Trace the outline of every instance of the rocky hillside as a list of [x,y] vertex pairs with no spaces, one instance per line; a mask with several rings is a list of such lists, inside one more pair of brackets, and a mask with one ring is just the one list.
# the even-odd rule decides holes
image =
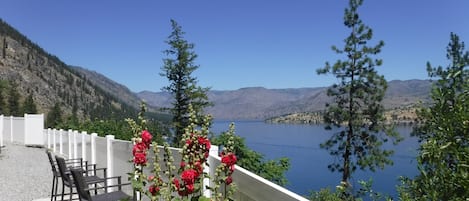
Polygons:
[[[326,96],[326,87],[312,88],[290,89],[269,89],[258,87],[247,88],[231,91],[211,91],[208,95],[210,100],[216,105],[206,111],[218,119],[226,119],[230,120],[237,119],[254,119],[261,120],[284,115],[298,113],[314,113],[324,109],[326,103],[332,100]],[[389,82],[388,89],[383,103],[387,109],[402,108],[411,106],[419,101],[428,101],[431,82],[426,80],[414,80],[400,81],[397,80]],[[146,100],[151,105],[159,107],[169,107],[171,102],[171,98],[169,94],[164,92],[155,93],[153,92],[146,91],[138,93],[139,97]]]
[[72,66],[70,67],[86,78],[89,82],[98,87],[102,89],[109,94],[118,95],[117,98],[121,101],[131,106],[136,107],[140,104],[141,100],[136,94],[132,92],[125,86],[112,80],[101,74],[97,72],[89,70],[88,69],[76,66]]
[[5,22],[0,19],[0,79],[16,84],[22,99],[32,93],[34,101],[38,107],[39,112],[46,113],[52,108],[55,103],[59,103],[66,116],[70,115],[74,110],[79,118],[86,118],[120,116],[128,115],[129,112],[135,112],[134,108],[129,106],[132,102],[127,103],[117,98],[115,92],[111,89],[104,90],[97,81],[91,81],[94,75],[84,73],[79,69],[70,67],[64,63],[57,57],[48,53]]

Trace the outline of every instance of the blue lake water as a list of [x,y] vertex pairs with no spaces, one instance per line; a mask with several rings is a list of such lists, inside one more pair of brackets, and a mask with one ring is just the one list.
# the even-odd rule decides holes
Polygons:
[[[286,157],[290,158],[291,167],[286,174],[289,184],[285,187],[301,195],[309,195],[309,191],[316,191],[326,187],[330,187],[334,189],[340,181],[341,174],[337,172],[331,173],[327,167],[334,159],[326,150],[320,149],[319,145],[330,137],[331,132],[324,130],[324,125],[300,125],[278,124],[269,124],[259,121],[235,121],[237,135],[245,138],[247,146],[254,150],[263,154],[268,159],[273,159],[282,157]],[[395,155],[391,158],[394,162],[394,166],[386,166],[384,170],[379,170],[375,172],[357,170],[354,175],[353,181],[373,179],[373,191],[380,192],[388,194],[394,197],[397,195],[395,187],[399,182],[397,177],[402,176],[414,177],[417,174],[416,159],[418,143],[417,139],[409,137],[412,127],[397,127],[396,129],[405,139],[398,146],[384,145],[395,150]],[[227,130],[231,122],[225,121],[215,121],[212,127],[212,131],[216,134]]]

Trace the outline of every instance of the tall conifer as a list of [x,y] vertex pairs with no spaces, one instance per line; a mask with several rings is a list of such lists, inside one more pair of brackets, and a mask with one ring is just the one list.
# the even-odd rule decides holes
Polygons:
[[182,137],[189,122],[188,120],[189,116],[188,107],[191,103],[200,122],[203,113],[203,109],[211,104],[208,100],[207,93],[210,88],[203,88],[197,85],[197,79],[191,74],[200,67],[194,63],[197,55],[193,50],[194,44],[188,42],[184,37],[185,32],[183,32],[181,26],[178,25],[176,21],[171,20],[172,32],[165,42],[171,47],[163,52],[169,57],[163,60],[164,66],[160,69],[163,71],[160,75],[167,78],[170,82],[169,86],[163,87],[162,90],[169,92],[174,96],[173,106],[170,110],[173,116],[173,121],[175,133],[172,143],[180,145]]
[[342,173],[341,184],[346,190],[344,196],[349,198],[351,194],[350,179],[353,173],[357,168],[375,171],[378,167],[382,169],[386,165],[393,164],[388,157],[394,152],[390,150],[385,150],[380,146],[390,139],[394,139],[396,143],[399,135],[384,125],[384,108],[381,102],[384,96],[387,84],[383,76],[378,74],[374,67],[382,65],[382,60],[371,58],[380,52],[385,42],[380,41],[375,45],[368,44],[372,37],[373,33],[371,28],[365,25],[359,17],[358,10],[363,0],[349,0],[349,7],[345,9],[344,25],[351,30],[349,36],[344,40],[345,44],[343,48],[332,47],[333,51],[344,56],[343,60],[338,60],[331,66],[327,61],[325,67],[317,70],[318,74],[332,74],[340,81],[327,90],[327,95],[333,98],[333,103],[327,104],[324,119],[328,130],[336,126],[335,133],[325,143],[321,144],[321,148],[328,150],[331,155],[340,159],[327,166],[332,171],[338,171]]

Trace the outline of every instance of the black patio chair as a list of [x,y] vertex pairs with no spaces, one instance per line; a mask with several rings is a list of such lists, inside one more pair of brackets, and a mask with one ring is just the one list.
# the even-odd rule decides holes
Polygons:
[[[121,184],[121,176],[115,177],[111,177],[105,178],[106,180],[111,179],[117,179],[117,185],[106,185],[106,181],[104,181],[105,185],[100,187],[88,188],[90,186],[86,182],[83,176],[83,169],[71,169],[71,173],[79,196],[79,201],[108,201],[129,200],[133,200],[132,196],[128,195],[122,191],[122,186],[131,184],[129,183]],[[106,189],[110,187],[117,187],[118,191],[109,192],[108,193]],[[101,189],[103,188],[106,190],[105,193],[97,194],[96,191],[97,189]],[[93,195],[90,194],[90,190],[95,190],[95,194]]]
[[[53,178],[51,193],[51,201],[56,200],[58,184],[58,180],[61,176],[57,166],[57,164],[54,160],[52,154],[50,150],[46,150],[51,167]],[[85,169],[87,172],[91,166],[91,168],[96,168],[96,164],[90,165],[88,165],[88,162],[83,160],[82,158],[78,158],[76,159],[66,159],[65,161],[67,166],[78,166]]]
[[[70,174],[70,169],[75,167],[67,167],[65,160],[65,159],[59,156],[55,156],[61,179],[62,177],[62,187],[61,200],[64,200],[64,195],[65,187],[66,185],[69,189],[69,196],[70,194],[69,200],[72,200],[73,190],[75,186],[75,185]],[[106,172],[106,168],[94,168],[93,170],[89,170],[83,173],[85,174],[84,178],[84,182],[88,184],[94,184],[99,183],[105,181],[104,177],[105,178],[107,174]],[[102,170],[103,172],[103,177],[98,177],[97,174],[97,170]],[[95,174],[92,175],[88,175],[89,171],[91,171]],[[81,169],[83,172],[83,168],[78,168]]]

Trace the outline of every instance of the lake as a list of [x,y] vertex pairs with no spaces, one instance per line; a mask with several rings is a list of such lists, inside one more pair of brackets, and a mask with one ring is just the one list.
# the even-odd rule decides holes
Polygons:
[[[327,167],[334,159],[326,150],[320,149],[319,144],[327,140],[332,132],[324,130],[324,125],[302,125],[280,124],[268,124],[261,121],[234,121],[236,127],[235,131],[238,136],[244,137],[247,145],[252,149],[263,154],[268,159],[274,159],[282,157],[286,157],[290,158],[291,167],[286,174],[289,184],[285,187],[301,195],[309,195],[309,191],[316,191],[329,186],[333,189],[339,184],[341,176],[339,172],[330,172]],[[352,181],[373,179],[373,191],[380,192],[396,197],[397,193],[394,187],[399,183],[398,176],[405,176],[412,177],[416,175],[418,171],[416,158],[418,145],[418,139],[410,137],[411,127],[400,126],[395,129],[405,138],[399,145],[395,146],[387,144],[384,146],[393,148],[396,151],[392,158],[394,162],[394,166],[386,166],[384,170],[379,170],[375,172],[357,170],[353,176]],[[214,121],[212,131],[217,134],[224,131],[228,130],[230,121]]]

